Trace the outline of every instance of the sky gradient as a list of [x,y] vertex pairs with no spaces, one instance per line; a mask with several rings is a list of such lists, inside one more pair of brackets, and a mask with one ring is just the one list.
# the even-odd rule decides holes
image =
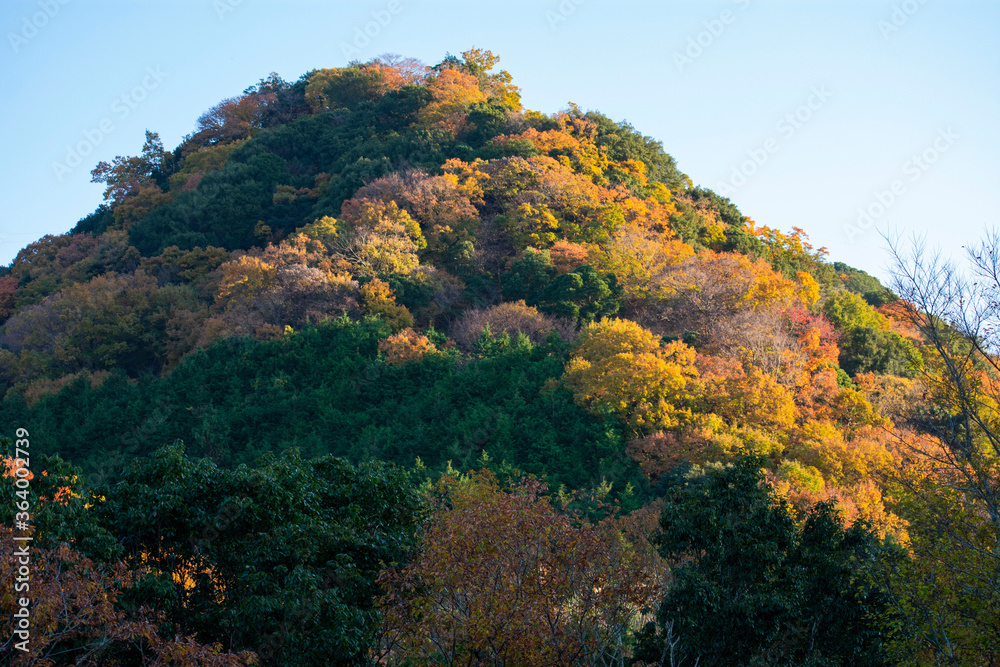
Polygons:
[[800,226],[831,258],[885,277],[888,260],[880,230],[922,235],[951,255],[995,224],[1000,198],[1000,125],[1000,2],[950,0],[867,0],[606,2],[602,0],[474,1],[198,0],[5,0],[0,8],[0,72],[6,85],[0,120],[2,128],[0,263],[9,263],[20,248],[46,234],[64,233],[102,202],[103,185],[89,183],[96,162],[139,153],[145,128],[159,132],[167,149],[175,147],[204,111],[275,71],[290,82],[312,68],[336,67],[389,52],[416,57],[431,65],[474,46],[493,50],[521,88],[525,107],[551,114],[572,102],[630,123],[659,140],[694,182],[725,194],[756,222],[784,230]]

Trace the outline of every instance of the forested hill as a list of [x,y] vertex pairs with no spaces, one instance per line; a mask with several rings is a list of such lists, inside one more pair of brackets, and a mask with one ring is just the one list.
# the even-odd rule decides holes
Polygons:
[[[822,529],[842,555],[808,565],[867,607],[820,611],[802,608],[816,591],[788,590],[771,621],[777,635],[750,629],[740,656],[708,660],[715,638],[693,617],[676,616],[690,654],[706,664],[805,664],[823,652],[821,664],[874,664],[916,651],[899,610],[888,612],[889,589],[865,588],[837,558],[871,559],[888,544],[921,545],[920,519],[928,510],[905,492],[921,465],[899,444],[928,438],[916,423],[936,388],[922,379],[937,368],[935,348],[919,328],[919,311],[863,272],[831,260],[798,229],[781,231],[753,221],[722,196],[693,184],[659,142],[624,122],[574,106],[549,114],[522,108],[519,90],[491,52],[474,49],[430,67],[398,55],[305,74],[292,84],[274,74],[208,110],[173,151],[150,130],[139,154],[96,164],[92,180],[105,186],[105,203],[64,235],[39,238],[0,271],[1,422],[28,430],[48,462],[82,505],[50,503],[52,533],[93,558],[156,566],[171,594],[136,585],[123,609],[147,602],[193,642],[222,643],[221,661],[287,655],[260,638],[280,636],[291,664],[353,664],[373,657],[374,628],[392,618],[408,629],[385,655],[415,659],[424,645],[391,594],[373,616],[374,592],[438,564],[379,576],[381,569],[410,559],[416,526],[434,506],[441,515],[489,502],[518,516],[555,521],[535,478],[581,515],[561,527],[577,530],[584,515],[595,521],[587,559],[603,563],[609,502],[635,522],[669,507],[687,507],[688,517],[723,510],[680,495],[682,489],[742,489],[750,509],[796,544]],[[283,566],[254,551],[262,589],[236,584],[247,546],[230,536],[177,557],[212,513],[178,519],[173,511],[216,501],[245,508],[225,515],[224,534],[269,530],[245,517],[247,502],[275,503],[266,485],[291,478],[306,502],[297,519],[317,531],[300,545],[305,569],[349,551],[354,564],[334,575],[337,602],[326,599],[331,580],[267,579]],[[313,600],[300,617],[318,625],[312,644],[273,606],[289,597]],[[815,613],[829,628],[803,653],[793,615]],[[653,651],[670,640],[664,618],[621,646]],[[932,616],[933,585],[906,598],[913,628]],[[158,509],[178,523],[167,530],[144,515],[154,487],[173,498]],[[666,543],[634,572],[653,572],[672,553]],[[654,590],[648,581],[621,583],[620,599]],[[788,649],[781,662],[767,662],[776,641]],[[523,647],[525,665],[550,654]],[[363,534],[384,529],[386,540],[368,544]],[[910,581],[947,576],[920,568]],[[426,535],[454,538],[439,522]],[[157,652],[172,646],[145,638]]]

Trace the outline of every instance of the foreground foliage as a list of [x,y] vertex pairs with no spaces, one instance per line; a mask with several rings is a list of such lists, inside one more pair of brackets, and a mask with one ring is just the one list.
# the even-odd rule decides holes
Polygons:
[[657,665],[884,665],[887,660],[886,646],[894,629],[890,596],[876,581],[882,570],[904,556],[884,543],[861,521],[847,528],[830,504],[816,504],[802,524],[796,524],[787,505],[764,480],[758,458],[747,458],[684,480],[668,492],[658,541],[662,555],[673,563],[672,582],[660,606],[655,627],[651,623],[641,637],[638,658]]

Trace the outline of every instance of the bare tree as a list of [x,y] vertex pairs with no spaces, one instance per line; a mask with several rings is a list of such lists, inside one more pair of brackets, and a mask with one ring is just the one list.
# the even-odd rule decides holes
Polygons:
[[927,644],[956,664],[997,664],[1000,653],[1000,413],[1000,232],[989,232],[979,245],[967,247],[967,266],[960,265],[927,248],[924,241],[916,238],[906,248],[899,238],[887,238],[894,261],[892,289],[913,307],[908,310],[930,353],[922,377],[927,401],[912,416],[913,425],[926,436],[899,438],[900,449],[906,458],[898,479],[911,504],[911,533],[916,566],[910,573],[908,590],[900,591],[902,605]]

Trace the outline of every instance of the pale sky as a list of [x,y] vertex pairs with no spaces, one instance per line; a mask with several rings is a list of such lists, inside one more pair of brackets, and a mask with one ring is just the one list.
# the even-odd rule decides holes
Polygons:
[[[145,128],[159,132],[168,149],[177,145],[203,111],[275,71],[290,82],[312,68],[333,67],[391,52],[419,58],[429,65],[474,46],[493,50],[521,88],[524,106],[549,114],[572,102],[622,120],[658,139],[695,183],[721,191],[759,223],[784,230],[801,226],[831,257],[884,277],[887,258],[877,228],[921,234],[953,255],[998,221],[1000,170],[1000,2],[949,0],[760,0],[631,2],[600,0],[385,1],[285,0],[4,0],[0,10],[0,72],[4,85],[0,179],[0,263],[8,263],[21,247],[47,233],[64,233],[101,202],[103,186],[89,183],[89,171],[99,161],[140,152]],[[367,26],[373,37],[357,40]]]

